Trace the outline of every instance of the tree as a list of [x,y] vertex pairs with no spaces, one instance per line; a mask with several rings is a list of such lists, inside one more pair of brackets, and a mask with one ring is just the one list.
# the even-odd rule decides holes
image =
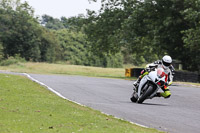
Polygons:
[[65,28],[78,32],[82,30],[82,29],[86,23],[85,22],[86,19],[84,15],[79,14],[78,16],[68,18],[64,17],[61,17],[61,21],[63,24]]
[[187,62],[185,62],[187,67],[186,69],[194,71],[199,71],[200,74],[200,54],[200,37],[199,39],[200,31],[200,1],[189,1],[185,0],[185,5],[188,5],[188,8],[187,8],[180,13],[184,16],[184,20],[186,20],[189,28],[185,30],[182,31],[183,35],[184,46],[187,50],[187,54],[191,56],[185,56],[186,59],[187,57]]
[[112,53],[116,53],[120,51],[120,40],[119,40],[121,24],[126,16],[124,16],[123,11],[120,9],[116,8],[112,10],[106,9],[105,8],[104,12],[98,15],[95,14],[95,12],[88,12],[89,17],[87,22],[87,26],[85,29],[85,31],[87,35],[89,40],[92,42],[93,46],[92,45],[93,51],[98,51],[99,55],[101,53],[107,53],[111,52]]
[[56,19],[48,15],[43,15],[42,18],[41,24],[45,26],[46,28],[51,29],[57,30],[62,29],[64,29],[65,28],[62,22],[58,19]]
[[74,32],[67,29],[64,29],[60,30],[55,30],[53,31],[56,36],[56,37],[58,40],[58,44],[60,45],[61,51],[61,60],[64,60],[70,62],[71,64],[80,65],[88,65],[88,61],[87,54],[88,54],[87,49],[87,43],[84,36],[86,36],[83,33],[79,32]]
[[[55,44],[55,40],[51,40],[52,35],[48,34],[38,22],[38,21],[34,16],[34,11],[26,2],[21,4],[19,0],[16,1],[12,0],[4,0],[0,1],[0,31],[1,43],[3,47],[4,58],[8,58],[10,56],[20,55],[20,57],[27,59],[25,60],[38,61],[52,61],[55,59],[49,59],[54,56],[52,51],[51,50],[55,50],[56,45],[53,44]],[[48,51],[49,49],[51,53],[43,51]],[[46,37],[49,35],[51,37]],[[47,57],[47,53],[48,53],[48,59]]]
[[40,52],[41,57],[40,61],[46,62],[44,61],[50,62],[52,62],[50,63],[54,62],[58,60],[61,60],[61,47],[60,47],[58,39],[57,39],[55,34],[51,31],[47,30],[49,29],[42,28],[42,33],[40,37],[41,44],[40,46],[40,50],[41,54]]
[[[1,10],[2,12],[0,16],[1,20],[1,26],[4,30],[3,29],[1,33],[2,42],[4,49],[4,53],[5,57],[12,56],[16,55],[14,54],[19,54],[27,59],[33,58],[36,59],[36,58],[40,58],[39,56],[39,52],[36,52],[38,48],[38,43],[40,43],[36,38],[36,33],[40,33],[38,27],[37,22],[33,17],[33,10],[29,7],[27,3],[22,4],[18,3],[20,1],[16,1],[16,6],[17,7],[13,8],[10,1],[3,0],[1,4],[2,6]],[[34,45],[30,45],[33,43],[30,43],[34,41]],[[34,52],[34,58],[33,56],[32,52]]]
[[142,54],[144,58],[137,58],[140,63],[136,65],[139,65],[147,61],[149,62],[153,60],[159,58],[154,54],[152,54],[152,51],[155,51],[150,42],[151,38],[145,34],[148,32],[147,27],[143,21],[145,13],[140,11],[140,7],[141,1],[134,0],[130,1],[124,1],[116,0],[112,1],[108,0],[109,1],[103,1],[101,10],[98,14],[93,11],[88,11],[88,24],[85,31],[87,35],[89,40],[93,42],[92,44],[93,50],[100,51],[99,53],[117,53],[121,51],[125,57],[124,63],[130,63],[133,59],[137,53],[138,57],[142,56]]
[[[146,0],[142,1],[138,0],[102,0],[102,6],[101,10],[98,15],[91,11],[87,13],[89,16],[88,21],[90,19],[88,29],[85,31],[91,41],[98,42],[93,46],[98,51],[107,52],[111,51],[115,53],[119,50],[124,49],[123,54],[135,54],[139,57],[143,57],[148,62],[152,60],[167,54],[171,55],[173,59],[181,60],[185,69],[190,70],[195,67],[200,66],[195,62],[199,61],[199,56],[197,56],[198,50],[194,51],[194,48],[200,48],[195,45],[199,44],[197,37],[198,35],[199,19],[199,0],[195,1],[189,0]],[[195,43],[190,39],[196,38]],[[122,18],[121,15],[117,16],[117,14],[122,14],[123,16]],[[191,57],[187,56],[187,55],[191,54]],[[114,12],[119,11],[120,13]],[[188,52],[188,48],[190,49]]]
[[54,34],[56,34],[56,38],[58,39],[58,44],[60,45],[61,51],[61,60],[63,60],[69,62],[70,64],[79,65],[93,66],[110,67],[122,67],[122,62],[123,60],[121,54],[118,54],[114,56],[112,55],[106,56],[108,55],[96,56],[98,55],[94,52],[90,51],[90,46],[92,46],[87,44],[91,43],[86,40],[86,35],[83,33],[79,31],[79,32],[68,30],[70,29],[63,29],[61,30],[54,30]]

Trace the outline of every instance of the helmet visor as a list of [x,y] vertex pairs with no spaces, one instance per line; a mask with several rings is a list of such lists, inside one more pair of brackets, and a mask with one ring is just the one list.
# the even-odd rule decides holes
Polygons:
[[168,67],[172,64],[170,63],[169,63],[162,61],[163,65],[167,67]]

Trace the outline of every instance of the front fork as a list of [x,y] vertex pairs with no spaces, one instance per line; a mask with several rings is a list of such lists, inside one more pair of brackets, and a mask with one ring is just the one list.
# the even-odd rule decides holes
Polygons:
[[147,81],[147,79],[145,75],[141,80],[137,91],[138,97],[140,97],[141,93],[141,89],[145,84]]

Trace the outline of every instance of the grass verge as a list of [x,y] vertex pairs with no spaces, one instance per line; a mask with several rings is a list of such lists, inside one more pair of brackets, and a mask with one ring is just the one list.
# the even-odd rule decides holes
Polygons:
[[63,133],[74,133],[78,132],[91,133],[155,133],[160,132],[154,129],[143,128],[122,120],[115,119],[114,117],[105,115],[88,107],[84,107],[63,99],[57,96],[48,90],[36,83],[31,81],[25,77],[21,76],[14,75],[0,74],[0,132],[5,133],[52,133],[56,132]]
[[5,70],[15,72],[23,72],[30,73],[49,74],[57,74],[76,75],[88,76],[97,77],[114,78],[127,79],[137,79],[133,77],[129,78],[125,77],[125,69],[123,68],[107,68],[95,67],[83,66],[73,65],[59,64],[41,63],[36,63],[28,62],[26,63],[22,63],[13,65],[5,66],[0,66],[0,70]]
[[[103,68],[99,67],[81,66],[76,65],[60,64],[41,63],[28,62],[24,62],[26,63],[19,63],[7,66],[0,66],[0,70],[4,70],[14,72],[28,73],[45,74],[57,74],[74,75],[78,75],[95,77],[114,78],[130,80],[135,80],[138,78],[134,77],[125,77],[125,68]],[[179,82],[178,82],[174,82],[178,84],[191,85],[198,87],[200,87],[200,83]],[[130,66],[125,66],[129,68],[132,66],[128,65]]]
[[[25,63],[17,63],[12,65],[6,66],[0,66],[0,70],[4,70],[14,72],[28,73],[45,74],[55,74],[74,75],[78,75],[95,77],[114,78],[130,80],[135,80],[138,78],[134,77],[125,77],[125,68],[103,68],[99,67],[81,66],[76,65],[60,64],[41,63],[27,62],[23,62]],[[200,83],[179,82],[178,82],[174,82],[177,84],[191,85],[193,86],[200,87]],[[132,66],[130,65],[129,66],[125,66],[129,68]]]

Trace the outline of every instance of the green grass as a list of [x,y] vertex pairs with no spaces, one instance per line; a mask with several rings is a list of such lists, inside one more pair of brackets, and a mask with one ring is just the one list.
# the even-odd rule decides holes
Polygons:
[[79,132],[88,133],[153,133],[160,132],[154,129],[143,128],[122,120],[116,119],[114,117],[105,115],[88,107],[84,107],[63,99],[36,83],[22,76],[10,75],[4,74],[0,74],[0,132],[3,133],[66,133],[75,133]]
[[[134,77],[125,77],[125,68],[138,68],[134,66],[133,66],[129,64],[129,65],[124,66],[124,68],[107,68],[95,67],[85,66],[71,65],[62,63],[58,64],[42,63],[26,62],[24,63],[18,63],[13,65],[5,66],[0,66],[0,70],[10,71],[15,72],[27,73],[46,74],[54,74],[73,75],[78,75],[95,77],[114,78],[131,80],[135,80],[138,78]],[[176,82],[174,83],[183,84],[192,85],[200,87],[200,83],[179,82],[178,82]]]
[[36,73],[45,74],[57,74],[76,75],[88,76],[97,77],[114,78],[127,79],[137,79],[135,78],[129,78],[125,77],[125,69],[123,68],[105,68],[97,67],[81,66],[75,65],[59,64],[41,63],[36,63],[28,62],[26,63],[22,63],[13,65],[5,66],[0,66],[0,70],[4,70],[16,72]]
[[[4,74],[0,74],[0,133],[47,133],[51,132],[68,133],[76,132],[93,133],[133,133],[138,133],[142,132],[147,133],[155,133],[160,131],[153,129],[143,128],[122,120],[115,119],[114,117],[105,115],[88,107],[84,107],[63,99],[57,96],[43,87],[31,81],[25,77],[21,76],[10,75]],[[137,79],[135,78],[125,78],[125,68],[107,68],[91,67],[60,64],[38,63],[34,63],[28,62],[26,63],[18,63],[14,65],[4,66],[0,66],[0,70],[3,70],[15,72],[33,73],[44,74],[56,74],[77,75],[99,77],[113,78],[130,79]],[[196,86],[200,86],[197,82]]]

